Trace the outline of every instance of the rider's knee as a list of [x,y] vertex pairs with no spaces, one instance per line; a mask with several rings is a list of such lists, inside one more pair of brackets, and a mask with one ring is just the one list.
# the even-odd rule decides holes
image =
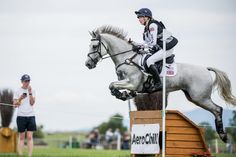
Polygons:
[[147,59],[146,64],[148,68],[153,64],[154,64],[153,60],[151,59]]
[[113,89],[114,87],[114,83],[110,83],[109,88],[109,89]]

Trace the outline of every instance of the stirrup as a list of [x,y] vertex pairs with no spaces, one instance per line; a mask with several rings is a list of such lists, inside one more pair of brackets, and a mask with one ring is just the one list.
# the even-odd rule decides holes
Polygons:
[[154,91],[159,91],[163,89],[163,87],[162,83],[157,83],[159,84],[156,84],[152,87],[154,87]]

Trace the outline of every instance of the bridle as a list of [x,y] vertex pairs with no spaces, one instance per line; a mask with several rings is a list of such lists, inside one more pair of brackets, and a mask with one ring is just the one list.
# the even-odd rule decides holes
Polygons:
[[101,51],[102,45],[105,49],[107,53],[108,51],[108,49],[103,42],[102,42],[100,37],[98,38],[94,38],[90,40],[93,41],[98,41],[98,45],[96,50],[92,52],[88,53],[88,55],[87,55],[92,61],[93,63],[94,61],[94,65],[95,64],[99,61],[94,59],[90,56],[93,54],[98,54],[101,60],[102,58],[103,60],[103,57],[101,53]]
[[[95,64],[100,60],[101,60],[116,56],[127,53],[133,51],[132,49],[130,50],[124,51],[113,55],[109,55],[109,50],[106,46],[102,41],[100,35],[99,37],[91,39],[91,41],[98,41],[98,45],[96,50],[92,52],[88,53],[88,54],[87,56],[91,59],[94,64]],[[109,56],[103,57],[101,53],[101,51],[102,46],[104,47],[106,51]],[[99,60],[96,60],[91,57],[91,54],[98,54],[100,58],[99,59]]]

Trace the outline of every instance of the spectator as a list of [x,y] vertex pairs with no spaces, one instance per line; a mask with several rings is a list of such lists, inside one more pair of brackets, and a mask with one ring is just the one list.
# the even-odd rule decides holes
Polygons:
[[128,150],[130,148],[129,144],[130,140],[130,136],[128,132],[125,132],[123,138],[122,149]]
[[115,139],[119,139],[121,136],[121,134],[119,128],[116,128],[115,132],[114,133],[114,137]]
[[109,128],[106,132],[105,134],[105,138],[108,144],[110,144],[112,142],[113,138],[113,133],[111,128]]
[[30,157],[32,156],[33,148],[33,132],[36,131],[36,127],[35,116],[34,112],[33,107],[35,103],[35,93],[30,85],[30,76],[26,74],[21,77],[21,81],[22,85],[19,89],[15,91],[13,98],[13,104],[18,108],[17,113],[17,126],[19,134],[18,149],[18,153],[20,157],[21,155],[22,157],[24,148],[25,133],[26,131],[28,143],[27,141],[28,147],[28,156]]
[[96,129],[94,130],[89,134],[91,134],[90,138],[90,142],[92,146],[92,148],[96,148],[97,144],[98,146],[99,140],[99,135],[100,137],[99,132],[99,131],[100,130]]

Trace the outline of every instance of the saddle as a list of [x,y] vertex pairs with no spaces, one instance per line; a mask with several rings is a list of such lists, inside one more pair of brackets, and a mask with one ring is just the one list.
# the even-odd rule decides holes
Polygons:
[[[147,54],[146,57],[145,56],[143,63],[144,61],[144,68],[145,72],[150,73],[148,67],[146,63],[146,61],[150,56],[151,58],[151,54]],[[156,62],[155,65],[158,69],[159,75],[161,73],[163,65],[163,60]],[[166,58],[166,62],[167,64],[171,64],[174,63],[174,59],[175,55],[173,53],[171,56]]]

